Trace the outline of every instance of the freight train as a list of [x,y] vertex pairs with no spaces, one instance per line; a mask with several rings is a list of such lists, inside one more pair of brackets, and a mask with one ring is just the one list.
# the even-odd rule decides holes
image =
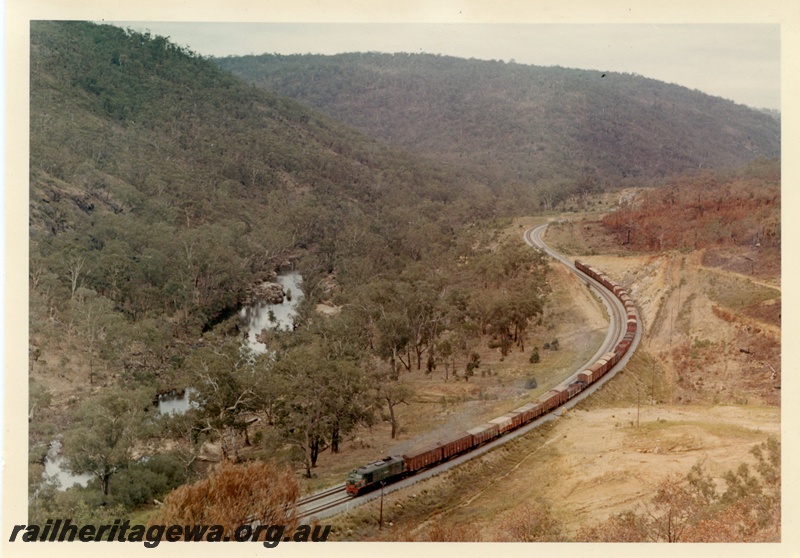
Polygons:
[[576,380],[568,384],[562,384],[544,394],[537,399],[488,422],[421,449],[398,456],[390,456],[355,469],[349,473],[346,483],[346,493],[354,496],[444,462],[454,457],[468,452],[534,420],[566,402],[595,382],[618,363],[631,347],[639,325],[634,303],[624,288],[611,280],[606,274],[576,259],[575,267],[604,286],[624,305],[627,317],[627,324],[624,337],[620,340],[613,351],[604,354],[596,361],[578,373]]

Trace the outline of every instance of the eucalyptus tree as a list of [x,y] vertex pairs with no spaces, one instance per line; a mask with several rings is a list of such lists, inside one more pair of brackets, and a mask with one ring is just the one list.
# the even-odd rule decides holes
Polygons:
[[193,376],[192,384],[195,389],[190,398],[197,405],[201,431],[213,433],[219,438],[224,459],[238,460],[240,445],[237,436],[246,430],[245,414],[253,412],[260,408],[261,402],[258,386],[260,380],[252,353],[236,338],[225,338],[210,334],[205,336],[203,346],[194,351],[186,360],[185,366]]
[[329,393],[330,427],[330,445],[332,453],[338,453],[341,438],[359,425],[370,425],[374,423],[376,403],[370,389],[370,383],[368,370],[369,356],[367,349],[367,335],[356,314],[348,307],[338,314],[314,322],[311,328],[325,360],[338,364],[332,367],[339,372],[339,379]]
[[387,412],[382,414],[382,419],[390,424],[391,428],[391,438],[394,439],[400,433],[401,425],[397,411],[397,407],[402,404],[408,405],[414,394],[413,388],[409,385],[403,382],[390,378],[384,377],[376,377],[375,387],[377,397],[381,404],[385,406]]
[[427,351],[431,351],[434,342],[438,334],[441,323],[444,318],[444,309],[440,302],[445,287],[441,283],[426,278],[409,283],[409,288],[404,290],[405,298],[398,301],[404,309],[411,336],[411,345],[415,353],[417,370],[421,370],[422,364],[422,355]]
[[276,406],[276,423],[287,441],[300,450],[307,477],[311,478],[311,469],[316,466],[319,455],[328,448],[337,451],[341,439],[359,425],[372,423],[374,403],[369,394],[369,384],[363,372],[354,360],[339,357],[317,339],[310,343],[294,347],[279,357],[275,365],[275,373],[283,388],[283,394]]
[[89,376],[89,384],[94,382],[96,362],[96,357],[106,357],[106,362],[112,362],[123,346],[127,331],[127,325],[121,314],[115,311],[113,302],[92,290],[80,287],[76,292],[71,302],[73,320],[84,343],[84,349],[88,356]]
[[120,388],[112,388],[84,401],[73,415],[74,424],[65,435],[62,451],[69,470],[76,474],[89,473],[97,478],[104,496],[109,496],[111,477],[121,469],[129,465],[134,459],[134,448],[138,441],[144,437],[155,413],[150,394],[145,390],[133,391]]

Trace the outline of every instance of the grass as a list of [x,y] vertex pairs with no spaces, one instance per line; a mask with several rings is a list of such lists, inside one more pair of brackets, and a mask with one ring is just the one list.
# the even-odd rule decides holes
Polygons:
[[[628,434],[651,439],[662,432],[674,430],[683,427],[694,429],[701,429],[714,436],[728,440],[734,439],[741,440],[751,440],[755,441],[763,438],[763,432],[756,429],[744,427],[739,425],[727,423],[721,421],[669,420],[659,418],[655,420],[642,421],[637,425],[633,423],[621,425]],[[684,445],[691,446],[691,438],[686,438]],[[673,438],[672,443],[680,440]]]
[[[528,462],[533,458],[544,461],[556,450],[545,443],[553,427],[551,422],[535,430],[461,466],[436,477],[423,481],[408,489],[391,494],[385,498],[383,511],[384,527],[382,531],[378,530],[379,500],[368,503],[346,514],[333,518],[332,540],[347,541],[380,540],[404,540],[415,535],[414,528],[432,520],[455,524],[472,524],[492,518],[498,513],[509,508],[509,500],[505,498],[491,498],[489,505],[476,512],[476,506],[466,506],[484,493],[492,495],[503,486],[520,464]],[[543,486],[558,481],[554,473],[551,478],[542,478]],[[511,493],[511,506],[515,496]]]
[[632,405],[648,403],[653,399],[657,402],[671,402],[673,390],[665,369],[655,359],[641,344],[640,344],[624,369],[619,372],[591,397],[582,401],[577,407],[586,410],[611,407],[622,405]]
[[739,278],[715,273],[709,270],[700,270],[706,282],[706,291],[709,297],[717,303],[730,309],[739,311],[751,306],[756,305],[768,300],[778,299],[782,296],[780,290],[757,284],[746,278]]
[[688,422],[687,424],[699,427],[716,436],[728,438],[753,439],[759,439],[763,438],[763,432],[756,429],[748,428],[737,425],[717,421],[717,422],[698,421],[696,422]]

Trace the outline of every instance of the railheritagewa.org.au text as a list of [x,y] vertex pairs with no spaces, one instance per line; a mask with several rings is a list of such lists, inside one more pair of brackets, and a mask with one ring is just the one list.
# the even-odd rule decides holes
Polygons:
[[274,548],[281,542],[325,542],[331,530],[331,525],[320,526],[300,525],[292,530],[283,525],[254,525],[244,524],[229,532],[221,525],[150,525],[132,524],[127,520],[115,520],[113,524],[93,525],[77,525],[72,523],[71,519],[48,519],[45,524],[14,525],[8,542],[142,542],[146,548],[155,548],[162,542],[261,542],[265,548]]

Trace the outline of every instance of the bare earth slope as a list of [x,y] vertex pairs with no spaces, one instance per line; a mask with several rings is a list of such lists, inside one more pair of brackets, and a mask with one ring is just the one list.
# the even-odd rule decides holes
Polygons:
[[[641,505],[653,496],[660,482],[673,473],[683,478],[698,463],[712,476],[719,490],[724,490],[723,475],[743,462],[754,463],[750,448],[780,433],[780,322],[770,310],[781,305],[777,278],[753,278],[731,271],[704,265],[702,252],[625,256],[588,256],[576,253],[628,287],[639,306],[647,336],[626,369],[594,395],[559,420],[457,470],[386,497],[383,520],[391,525],[380,532],[374,530],[378,509],[375,502],[339,519],[338,536],[344,539],[435,540],[504,540],[513,514],[529,505],[544,506],[560,527],[560,540],[575,540],[581,529],[628,510],[641,511]],[[552,226],[550,241],[573,246],[591,246],[591,238],[582,237],[584,227]],[[571,315],[591,314],[592,301],[577,295],[569,306]]]

